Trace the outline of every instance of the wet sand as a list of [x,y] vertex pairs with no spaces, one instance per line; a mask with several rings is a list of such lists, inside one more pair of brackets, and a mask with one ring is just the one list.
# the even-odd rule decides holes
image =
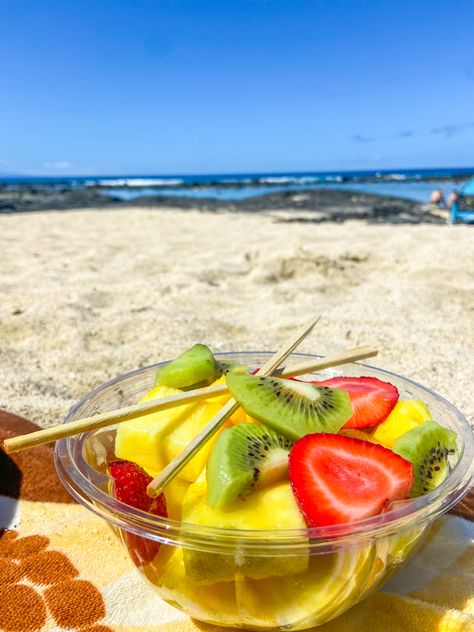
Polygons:
[[474,228],[468,225],[404,224],[348,220],[343,223],[315,221],[280,208],[260,213],[223,213],[208,211],[133,207],[121,209],[1,214],[2,256],[0,279],[0,407],[46,425],[59,423],[76,400],[100,383],[132,369],[172,357],[196,341],[204,341],[217,351],[275,349],[294,327],[318,311],[324,315],[311,337],[302,344],[301,351],[326,354],[360,344],[371,344],[381,349],[373,364],[406,375],[440,392],[474,421],[472,386],[474,379]]

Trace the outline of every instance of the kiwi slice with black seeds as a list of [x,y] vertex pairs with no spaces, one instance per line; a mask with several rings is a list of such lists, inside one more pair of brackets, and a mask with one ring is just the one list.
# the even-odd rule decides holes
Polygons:
[[242,375],[230,372],[225,379],[234,398],[247,413],[272,429],[290,439],[295,440],[307,434],[319,432],[336,433],[352,415],[352,408],[347,391],[325,387],[317,387],[307,382],[255,375]]
[[179,389],[197,385],[202,386],[210,384],[218,377],[218,373],[215,359],[210,349],[204,344],[197,343],[158,370],[155,379],[155,386],[162,385]]
[[450,473],[448,457],[456,453],[456,433],[431,420],[423,423],[400,436],[396,441],[393,447],[393,451],[412,463],[414,467],[414,483],[411,493],[411,497],[416,497],[427,493],[438,487]]
[[217,370],[220,376],[222,375],[226,375],[231,372],[234,372],[242,374],[248,374],[248,369],[247,365],[231,361],[221,360],[216,360],[216,366]]
[[290,440],[274,432],[263,425],[250,423],[241,423],[224,430],[219,436],[211,452],[208,462],[206,471],[208,491],[207,503],[212,508],[223,508],[237,498],[248,494],[251,489],[257,486],[268,486],[281,480],[287,476],[289,450],[292,444]]

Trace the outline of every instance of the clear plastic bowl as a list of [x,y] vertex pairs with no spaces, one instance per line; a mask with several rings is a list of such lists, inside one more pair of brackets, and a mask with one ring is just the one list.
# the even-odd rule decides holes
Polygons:
[[[107,521],[117,533],[143,577],[149,580],[161,598],[194,618],[208,623],[259,630],[269,629],[301,630],[327,622],[347,610],[383,584],[413,551],[428,525],[455,504],[471,485],[474,451],[474,437],[471,427],[459,411],[439,395],[407,378],[362,364],[353,364],[312,374],[317,380],[339,375],[369,375],[391,382],[398,388],[402,399],[421,399],[428,405],[435,420],[456,432],[458,440],[458,454],[452,458],[450,474],[440,486],[430,493],[417,499],[395,503],[390,512],[343,527],[337,526],[295,530],[234,530],[197,525],[153,516],[114,499],[108,492],[110,483],[105,466],[108,459],[114,458],[114,427],[61,440],[56,444],[55,463],[61,481],[74,498]],[[97,388],[71,409],[66,422],[135,403],[153,384],[157,364],[121,376]],[[271,354],[264,352],[217,354],[218,358],[241,362],[253,367],[261,366]],[[318,357],[294,353],[287,361],[287,366]],[[152,559],[144,565],[143,558]]]

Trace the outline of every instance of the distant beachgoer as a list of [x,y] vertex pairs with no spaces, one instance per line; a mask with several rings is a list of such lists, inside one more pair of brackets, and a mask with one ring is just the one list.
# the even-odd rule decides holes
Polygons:
[[451,208],[455,202],[459,200],[459,195],[458,191],[454,190],[453,190],[449,196],[448,201],[448,207]]
[[434,205],[442,208],[446,208],[446,201],[442,190],[434,190],[431,194],[430,199],[430,203]]

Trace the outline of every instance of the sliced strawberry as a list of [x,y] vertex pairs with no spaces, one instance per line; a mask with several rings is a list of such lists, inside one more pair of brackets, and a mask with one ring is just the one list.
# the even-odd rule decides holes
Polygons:
[[336,434],[317,433],[305,436],[296,441],[290,452],[289,461],[289,477],[298,504],[308,526],[322,526],[349,523],[380,514],[388,509],[392,501],[408,498],[414,481],[413,464],[383,446],[358,439]]
[[325,386],[337,389],[346,390],[349,394],[353,410],[353,416],[344,424],[343,428],[364,428],[375,425],[384,420],[395,405],[399,397],[399,393],[396,387],[389,383],[373,377],[337,377],[318,382],[311,382],[317,386]]
[[[140,509],[159,516],[167,517],[167,507],[165,497],[163,493],[156,498],[152,498],[147,494],[146,489],[152,478],[140,467],[133,462],[117,460],[108,463],[108,470],[115,483],[115,498],[135,508]],[[137,566],[142,566],[152,561],[158,552],[160,544],[147,538],[125,531],[124,536],[132,559]]]

